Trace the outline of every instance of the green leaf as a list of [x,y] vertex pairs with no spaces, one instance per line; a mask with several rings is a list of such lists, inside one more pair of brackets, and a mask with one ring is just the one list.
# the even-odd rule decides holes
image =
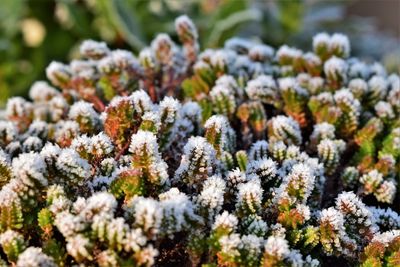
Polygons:
[[65,266],[66,257],[67,255],[63,244],[60,242],[54,239],[50,239],[44,243],[43,246],[43,252],[50,256],[55,260],[59,267],[60,266]]
[[222,45],[223,41],[233,36],[235,33],[238,27],[243,25],[244,23],[252,21],[260,21],[262,18],[262,14],[259,10],[253,9],[247,9],[242,11],[236,12],[232,14],[226,18],[216,23],[208,37],[207,44],[210,46],[217,46]]
[[38,220],[39,226],[43,229],[50,228],[52,227],[53,219],[52,215],[49,209],[45,208],[43,208],[38,214]]
[[139,50],[145,46],[144,41],[143,32],[142,34],[141,26],[137,20],[135,15],[129,7],[126,1],[118,0],[98,0],[98,3],[103,10],[108,16],[113,25],[121,32],[128,42],[134,49]]
[[289,32],[295,32],[299,30],[302,25],[302,21],[304,10],[304,6],[303,1],[299,0],[293,0],[291,1],[277,1],[278,6],[279,10],[279,20],[285,30]]

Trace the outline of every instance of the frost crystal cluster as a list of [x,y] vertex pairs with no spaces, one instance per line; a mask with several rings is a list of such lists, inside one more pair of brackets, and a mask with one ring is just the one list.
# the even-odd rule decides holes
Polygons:
[[19,97],[10,98],[5,111],[6,117],[0,124],[0,265],[21,266],[255,266],[352,266],[400,266],[399,178],[400,174],[400,76],[387,73],[379,63],[369,64],[351,56],[349,39],[341,34],[320,33],[312,40],[312,52],[307,52],[285,45],[276,50],[270,46],[238,38],[229,39],[223,48],[200,50],[197,29],[188,17],[182,15],[175,22],[177,36],[158,35],[149,47],[134,56],[130,51],[112,50],[103,42],[85,41],[80,48],[81,58],[68,63],[52,62],[46,70],[49,82],[39,81],[32,85],[29,100]]

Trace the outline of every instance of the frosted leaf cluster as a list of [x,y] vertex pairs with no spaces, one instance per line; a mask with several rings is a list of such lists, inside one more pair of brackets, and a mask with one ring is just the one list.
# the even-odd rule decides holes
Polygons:
[[400,222],[398,203],[400,148],[400,79],[398,74],[390,73],[378,62],[366,62],[351,56],[350,42],[346,35],[322,33],[316,35],[310,44],[311,51],[303,51],[287,44],[277,47],[237,37],[229,39],[222,48],[200,50],[199,34],[193,22],[185,15],[175,21],[176,38],[161,32],[149,46],[136,54],[127,50],[111,50],[106,43],[92,40],[84,41],[79,49],[80,57],[68,63],[52,62],[45,71],[49,83],[40,80],[31,86],[28,100],[21,97],[10,98],[5,109],[5,119],[0,121],[0,265],[27,266],[327,266],[335,262],[346,265],[375,266],[391,266],[398,258]]

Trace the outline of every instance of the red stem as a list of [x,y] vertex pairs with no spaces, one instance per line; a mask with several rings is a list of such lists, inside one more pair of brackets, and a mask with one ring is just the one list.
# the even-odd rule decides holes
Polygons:
[[103,102],[101,100],[97,95],[91,95],[90,98],[89,97],[91,104],[92,102],[96,110],[100,111],[98,112],[103,112],[105,110],[105,106]]
[[157,96],[156,89],[154,85],[155,84],[151,82],[150,81],[148,85],[147,88],[148,86],[148,91],[151,99],[154,103],[157,102]]
[[115,160],[119,160],[119,159],[126,151],[129,147],[130,143],[130,141],[128,141],[122,148],[115,157]]

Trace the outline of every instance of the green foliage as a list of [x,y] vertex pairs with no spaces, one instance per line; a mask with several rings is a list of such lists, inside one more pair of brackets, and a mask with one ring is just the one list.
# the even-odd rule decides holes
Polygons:
[[18,200],[15,200],[10,203],[3,203],[0,207],[0,232],[4,232],[8,229],[10,229],[17,230],[22,228],[24,219],[22,211],[21,205]]
[[51,233],[52,229],[52,225],[54,220],[53,216],[49,209],[45,208],[44,208],[38,213],[38,216],[37,220],[40,227],[43,231],[47,235]]
[[21,254],[26,248],[26,243],[23,236],[19,233],[12,230],[9,230],[2,234],[0,242],[4,252],[7,256],[9,263],[14,263],[17,261],[19,254]]
[[241,150],[241,151],[236,152],[236,155],[235,153],[237,163],[241,171],[245,171],[247,167],[247,164],[248,160],[247,155],[245,151]]
[[[323,33],[316,36],[312,53],[285,45],[274,51],[271,47],[248,40],[230,39],[223,49],[211,49],[200,52],[196,28],[187,16],[179,16],[175,24],[180,43],[174,43],[168,34],[158,34],[149,48],[142,49],[137,60],[128,50],[110,50],[105,43],[88,40],[80,45],[81,60],[68,63],[52,62],[45,72],[53,87],[44,82],[35,83],[30,90],[31,102],[17,96],[8,100],[5,114],[7,121],[0,121],[0,164],[4,182],[0,191],[0,242],[9,263],[18,266],[72,266],[157,266],[166,264],[232,266],[319,266],[333,255],[348,263],[395,265],[398,258],[399,214],[386,206],[396,209],[396,180],[398,173],[400,129],[398,124],[400,79],[396,74],[388,75],[379,63],[368,64],[349,57],[350,47],[348,38],[340,34],[329,36]],[[360,76],[371,92],[364,95],[349,86],[351,79]],[[122,13],[124,23],[133,23],[124,13],[130,4],[111,1],[102,5],[116,5],[112,12]],[[225,23],[238,19],[221,10]],[[319,51],[321,40],[327,44],[327,50]]]
[[143,179],[141,179],[138,173],[139,172],[132,170],[134,171],[130,171],[122,172],[111,185],[111,187],[110,191],[114,194],[116,198],[120,198],[125,197],[125,199],[129,199],[136,195],[142,195],[146,193],[144,190],[145,190],[144,183]]
[[43,242],[43,252],[52,257],[57,264],[62,267],[67,266],[66,261],[67,254],[65,253],[65,249],[62,243],[63,242],[58,241],[54,239],[50,239]]

